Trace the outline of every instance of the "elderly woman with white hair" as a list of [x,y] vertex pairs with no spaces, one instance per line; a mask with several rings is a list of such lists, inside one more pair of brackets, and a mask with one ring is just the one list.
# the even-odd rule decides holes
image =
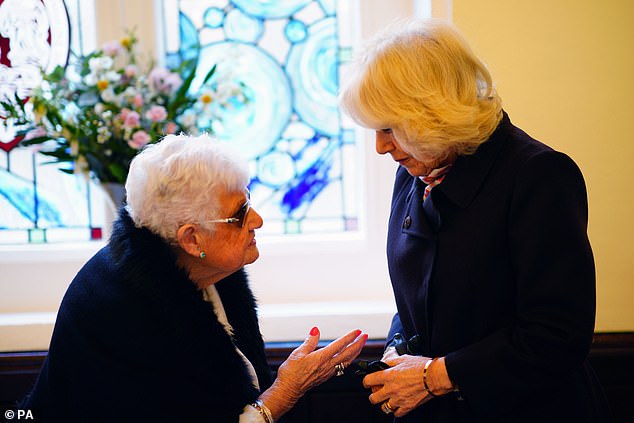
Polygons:
[[603,422],[607,413],[602,391],[586,359],[592,341],[595,313],[595,277],[593,256],[587,235],[587,195],[581,171],[569,157],[539,142],[512,124],[493,86],[491,75],[455,28],[443,21],[401,21],[372,38],[359,58],[348,84],[340,96],[343,106],[358,123],[376,131],[376,152],[389,155],[398,163],[389,219],[387,246],[388,265],[397,307],[383,360],[390,368],[364,376],[364,385],[373,391],[368,399],[387,413],[394,413],[398,422]]
[[121,210],[109,243],[84,265],[70,285],[60,307],[48,355],[34,388],[20,407],[31,410],[38,421],[144,421],[273,422],[289,410],[306,391],[342,371],[360,352],[368,336],[355,329],[318,351],[319,329],[313,328],[305,340],[280,367],[274,381],[266,361],[253,297],[243,267],[259,258],[254,232],[263,225],[262,217],[251,207],[247,187],[249,177],[244,163],[219,142],[205,135],[196,138],[172,135],[146,148],[133,159],[126,184],[127,206]]

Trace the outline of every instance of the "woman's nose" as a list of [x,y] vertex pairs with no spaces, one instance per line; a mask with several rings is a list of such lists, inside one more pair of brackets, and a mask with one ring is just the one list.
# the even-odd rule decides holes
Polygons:
[[377,153],[382,155],[387,153],[394,148],[391,138],[392,134],[387,134],[381,131],[376,131],[376,137],[375,135],[376,144],[375,148],[376,148]]
[[248,220],[247,223],[249,230],[252,230],[257,229],[263,226],[263,220],[261,216],[254,208],[250,208],[249,213],[247,217]]

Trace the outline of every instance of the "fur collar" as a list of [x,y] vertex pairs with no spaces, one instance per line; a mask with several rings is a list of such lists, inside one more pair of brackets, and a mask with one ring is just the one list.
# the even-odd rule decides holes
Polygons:
[[[111,257],[124,282],[139,300],[149,305],[160,313],[196,321],[212,322],[224,336],[224,332],[213,311],[212,305],[204,301],[202,293],[188,276],[186,271],[176,265],[176,254],[173,248],[159,236],[144,227],[137,228],[125,208],[121,208],[118,219],[115,223],[109,245]],[[262,389],[266,389],[272,381],[264,353],[264,345],[259,328],[255,299],[249,286],[246,272],[241,269],[215,284],[223,304],[229,322],[233,328],[235,335],[230,341],[242,351],[255,367]],[[176,320],[167,319],[175,325],[174,330],[178,331]]]

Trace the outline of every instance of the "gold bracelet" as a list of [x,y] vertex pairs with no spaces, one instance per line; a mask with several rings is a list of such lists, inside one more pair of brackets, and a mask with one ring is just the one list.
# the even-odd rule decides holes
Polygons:
[[428,369],[432,363],[437,358],[433,358],[433,359],[428,360],[425,364],[423,371],[423,379],[424,387],[428,394],[432,397],[437,397],[437,395],[433,394],[430,389],[427,382],[427,375]]
[[256,410],[263,418],[265,422],[266,423],[274,423],[274,420],[269,409],[264,404],[260,399],[258,399],[253,403],[251,405],[252,407],[256,409]]

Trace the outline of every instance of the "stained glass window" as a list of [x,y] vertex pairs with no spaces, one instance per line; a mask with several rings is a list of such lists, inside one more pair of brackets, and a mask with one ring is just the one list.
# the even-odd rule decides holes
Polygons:
[[336,0],[282,0],[273,2],[261,0],[163,0],[163,23],[165,51],[168,65],[175,66],[185,59],[197,60],[197,75],[192,85],[192,90],[201,90],[204,76],[216,64],[218,72],[206,83],[218,86],[228,79],[243,85],[248,101],[217,105],[220,118],[211,125],[218,137],[231,143],[249,160],[252,177],[250,188],[254,204],[264,217],[265,225],[260,232],[269,234],[324,233],[356,231],[358,224],[358,151],[353,130],[343,126],[336,99],[341,67],[350,54],[351,38],[349,30],[342,22],[350,22],[345,10]]
[[[250,187],[254,204],[265,219],[264,234],[292,234],[353,232],[358,229],[359,153],[353,130],[343,124],[336,102],[340,73],[351,50],[350,19],[344,7],[347,1],[323,0],[285,0],[273,2],[260,0],[164,0],[161,5],[162,21],[156,24],[161,29],[167,65],[176,65],[184,60],[193,59],[198,63],[197,77],[191,89],[203,89],[202,78],[213,65],[218,65],[216,74],[208,83],[219,89],[226,77],[243,85],[249,102],[214,103],[219,119],[212,124],[217,137],[234,144],[249,160],[252,176]],[[102,238],[107,212],[102,191],[86,179],[62,173],[34,149],[19,146],[14,131],[0,131],[0,244],[88,240]],[[23,93],[39,82],[38,66],[50,69],[67,60],[70,51],[85,54],[95,48],[94,20],[89,2],[75,0],[0,0],[0,95],[12,98],[14,92]],[[15,47],[20,43],[31,47],[21,50]]]
[[[101,239],[104,216],[102,194],[84,178],[61,173],[55,165],[46,165],[47,158],[37,153],[37,149],[20,147],[14,128],[0,126],[0,243],[34,243]],[[0,97],[13,98],[16,91],[22,98],[41,82],[40,68],[50,71],[56,66],[66,64],[71,50],[80,53],[92,50],[94,46],[94,36],[84,30],[86,25],[91,26],[91,20],[87,17],[90,11],[82,10],[81,0],[68,1],[56,0],[0,0]]]

